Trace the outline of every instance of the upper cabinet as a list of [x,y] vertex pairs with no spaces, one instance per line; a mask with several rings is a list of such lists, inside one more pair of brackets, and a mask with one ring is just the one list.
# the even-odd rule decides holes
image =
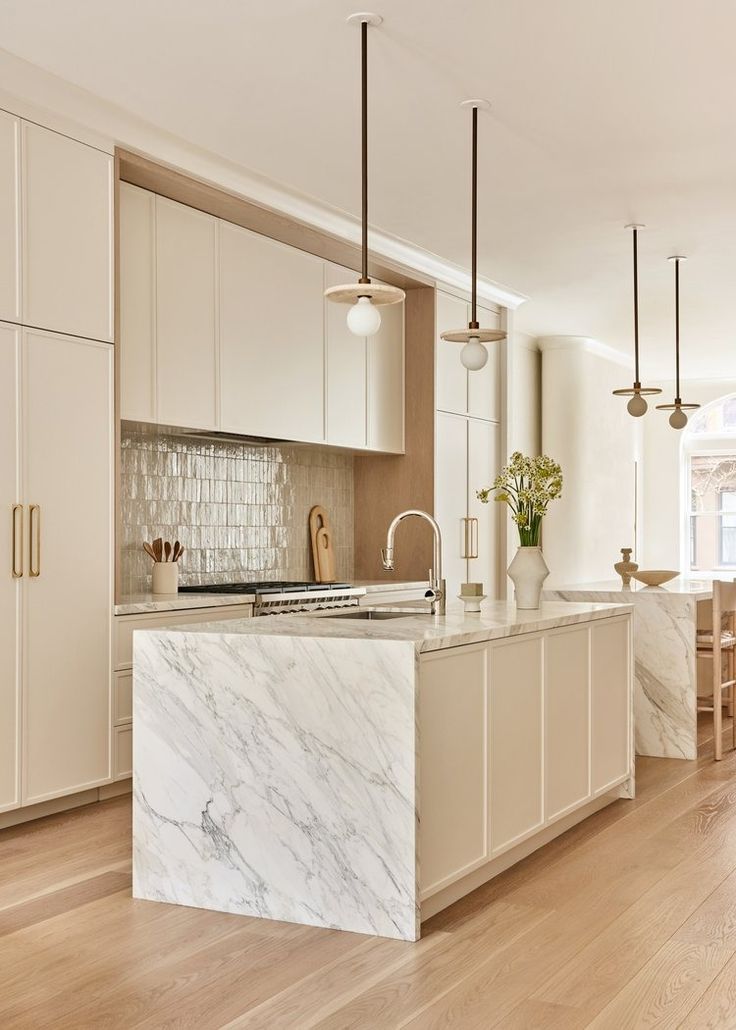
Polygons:
[[221,425],[225,431],[269,437],[319,442],[324,441],[324,391],[323,262],[314,256],[220,220],[220,313]]
[[19,264],[20,234],[20,120],[4,112],[0,112],[0,320],[18,322],[20,318],[20,271]]
[[[481,371],[467,372],[460,360],[461,344],[447,343],[440,338],[441,332],[467,327],[470,313],[470,306],[463,300],[438,290],[437,295],[436,406],[438,410],[456,413],[498,422],[501,417],[501,405],[500,376],[501,346],[498,342],[488,345],[489,357],[487,363]],[[500,329],[500,317],[497,312],[478,306],[478,318],[482,328]]]
[[113,238],[112,199],[113,163],[110,155],[35,124],[22,122],[20,199],[21,203],[21,320],[24,324],[106,342],[113,341]]
[[162,424],[202,429],[217,429],[216,312],[217,221],[211,216],[161,197],[156,197],[156,378],[157,418]]
[[323,297],[325,286],[355,279],[355,273],[263,236],[122,182],[120,189],[120,407],[122,419],[272,438],[398,453],[403,450],[404,394],[404,304],[382,308],[382,329],[370,340],[356,338],[346,328],[346,306],[329,303]]
[[155,348],[155,310],[154,301],[156,253],[155,246],[155,194],[122,182],[119,189],[119,260],[120,336],[123,343],[120,349],[120,393],[124,408],[123,417],[132,421],[153,422],[156,416]]
[[[347,307],[328,301],[325,297],[324,307],[326,346],[326,419],[327,442],[360,448],[365,447],[367,442],[368,341],[351,333],[346,323]],[[355,276],[354,271],[329,263],[325,266],[325,288],[352,281]]]

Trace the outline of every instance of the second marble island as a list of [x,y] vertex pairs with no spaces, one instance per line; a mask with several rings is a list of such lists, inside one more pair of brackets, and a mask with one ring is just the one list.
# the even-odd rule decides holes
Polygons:
[[358,612],[324,617],[276,616],[134,633],[134,893],[136,897],[411,940],[419,938],[421,922],[615,798],[633,796],[631,606],[621,605],[546,603],[539,612],[517,612],[513,605],[500,602],[485,606],[479,617],[452,610],[445,616],[387,613],[373,620]]

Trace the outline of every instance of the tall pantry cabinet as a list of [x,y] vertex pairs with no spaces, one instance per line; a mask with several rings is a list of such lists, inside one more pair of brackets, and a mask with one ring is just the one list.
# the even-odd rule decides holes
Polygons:
[[112,309],[112,158],[106,153],[0,111],[0,484],[2,524],[0,607],[0,812],[96,787],[110,780],[110,647],[112,582],[113,388]]
[[[441,341],[440,333],[467,325],[469,314],[467,302],[437,290],[436,393],[435,514],[444,534],[444,568],[449,598],[456,597],[463,582],[481,582],[488,597],[497,599],[502,578],[500,574],[499,517],[497,505],[479,503],[476,494],[479,489],[491,484],[499,469],[501,430],[501,376],[500,345],[490,344],[488,364],[480,371],[468,372],[460,362],[460,345]],[[496,328],[500,326],[500,314],[480,307],[479,316],[483,327]]]

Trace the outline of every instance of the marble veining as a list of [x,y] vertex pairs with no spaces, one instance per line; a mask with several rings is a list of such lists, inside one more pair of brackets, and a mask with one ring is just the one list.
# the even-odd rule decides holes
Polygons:
[[545,591],[546,598],[568,601],[607,602],[629,601],[633,607],[635,683],[634,690],[635,749],[637,754],[656,757],[695,759],[697,755],[697,680],[696,655],[697,602],[712,597],[712,584],[702,580],[675,580],[661,588],[643,588],[631,590],[615,583],[594,584]]
[[334,641],[328,652],[311,638],[144,632],[135,638],[134,835],[134,893],[136,897],[412,940],[420,933],[416,888],[416,735],[414,647],[404,642]]

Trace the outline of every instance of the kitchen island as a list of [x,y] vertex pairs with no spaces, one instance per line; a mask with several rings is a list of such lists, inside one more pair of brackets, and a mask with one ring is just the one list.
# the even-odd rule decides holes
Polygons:
[[696,637],[700,607],[703,626],[709,626],[710,612],[708,605],[713,595],[712,581],[679,576],[661,587],[647,587],[635,581],[624,587],[620,580],[598,582],[550,589],[543,594],[548,600],[607,603],[631,603],[634,607],[634,654],[635,676],[634,699],[636,753],[647,756],[694,760],[697,756],[697,666]]
[[134,636],[134,893],[135,897],[410,940],[419,938],[421,922],[617,797],[633,797],[631,606],[547,602],[539,612],[522,612],[506,602],[493,602],[477,616],[451,610],[445,617],[384,612],[375,619],[356,612],[319,617],[281,616],[137,632]]

